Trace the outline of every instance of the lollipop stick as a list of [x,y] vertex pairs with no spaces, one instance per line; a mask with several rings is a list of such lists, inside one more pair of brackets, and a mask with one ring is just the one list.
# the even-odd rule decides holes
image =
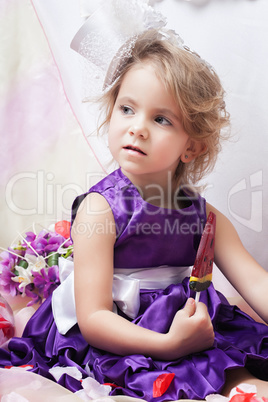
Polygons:
[[198,303],[200,298],[200,293],[202,292],[196,292],[195,300],[196,304]]

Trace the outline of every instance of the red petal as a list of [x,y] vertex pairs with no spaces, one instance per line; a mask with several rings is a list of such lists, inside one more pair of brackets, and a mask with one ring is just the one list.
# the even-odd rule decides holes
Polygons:
[[166,392],[170,385],[175,375],[174,373],[166,373],[168,374],[163,374],[159,375],[157,379],[154,381],[153,388],[153,397],[159,397],[163,395]]
[[29,364],[25,364],[18,367],[24,368],[28,368],[26,367],[32,368],[35,366],[30,364]]
[[55,232],[58,234],[62,235],[66,239],[70,237],[70,229],[71,225],[69,221],[64,220],[57,222],[55,225]]
[[230,400],[230,402],[253,402],[255,400],[254,396],[256,396],[256,393],[245,393],[241,394],[237,394],[233,396]]

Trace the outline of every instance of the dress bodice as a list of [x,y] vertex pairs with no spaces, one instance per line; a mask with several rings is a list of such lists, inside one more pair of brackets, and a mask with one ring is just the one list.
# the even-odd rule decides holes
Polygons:
[[80,204],[87,194],[96,192],[104,196],[110,206],[114,216],[117,236],[114,251],[114,266],[118,268],[155,267],[164,265],[173,266],[188,266],[193,265],[200,239],[206,219],[206,206],[205,199],[198,194],[194,193],[190,196],[184,192],[179,196],[185,198],[188,206],[182,209],[170,209],[157,207],[145,201],[130,180],[118,169],[90,188],[88,192],[76,198],[73,207],[73,219]]

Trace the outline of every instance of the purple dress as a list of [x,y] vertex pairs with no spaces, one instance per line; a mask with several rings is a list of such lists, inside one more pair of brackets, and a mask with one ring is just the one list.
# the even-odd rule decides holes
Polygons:
[[[200,300],[206,304],[213,323],[215,334],[215,342],[211,349],[168,362],[157,360],[141,355],[120,356],[92,347],[85,342],[76,323],[64,336],[58,332],[51,309],[51,297],[44,302],[29,321],[21,338],[13,338],[9,344],[10,351],[0,350],[0,366],[33,364],[32,372],[54,379],[47,370],[54,366],[76,366],[86,378],[86,364],[100,383],[112,383],[116,385],[110,395],[126,395],[143,399],[147,401],[159,401],[183,399],[203,399],[209,394],[220,393],[225,381],[225,370],[246,366],[257,377],[268,380],[268,326],[256,322],[236,307],[229,305],[223,295],[216,291],[211,284],[208,290],[202,292]],[[180,210],[171,210],[156,207],[144,201],[138,191],[119,168],[88,191],[98,192],[106,198],[113,212],[117,230],[117,237],[114,253],[114,267],[127,269],[165,266],[182,267],[193,265],[206,218],[206,202],[200,195],[191,197],[182,192],[178,194],[186,207]],[[137,317],[133,319],[136,324],[149,329],[163,333],[167,332],[176,312],[184,306],[187,299],[194,294],[189,289],[187,276],[181,283],[173,284],[164,289],[141,289],[140,294],[140,307]],[[168,389],[161,397],[153,398],[153,384],[159,375],[164,373],[174,373],[175,375]],[[77,380],[65,374],[60,378],[59,383],[72,391],[80,390],[82,384]],[[73,219],[80,203],[86,194],[76,198],[73,207]],[[129,319],[120,309],[118,313]]]

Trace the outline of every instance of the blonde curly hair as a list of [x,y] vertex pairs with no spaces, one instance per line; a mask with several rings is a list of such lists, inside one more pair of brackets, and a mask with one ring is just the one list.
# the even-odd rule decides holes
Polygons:
[[230,125],[229,114],[226,110],[224,99],[225,93],[218,76],[211,66],[206,63],[199,55],[184,47],[179,47],[174,43],[162,37],[157,30],[149,30],[137,38],[131,56],[122,67],[114,83],[102,97],[101,102],[107,116],[99,128],[106,128],[109,124],[114,106],[123,80],[126,74],[132,67],[145,62],[149,62],[155,66],[156,73],[173,96],[177,104],[183,127],[190,137],[201,144],[202,151],[190,163],[184,163],[180,161],[176,171],[176,178],[181,185],[195,185],[206,174],[211,171],[215,164],[217,156],[221,148],[221,140],[229,133],[223,129]]

